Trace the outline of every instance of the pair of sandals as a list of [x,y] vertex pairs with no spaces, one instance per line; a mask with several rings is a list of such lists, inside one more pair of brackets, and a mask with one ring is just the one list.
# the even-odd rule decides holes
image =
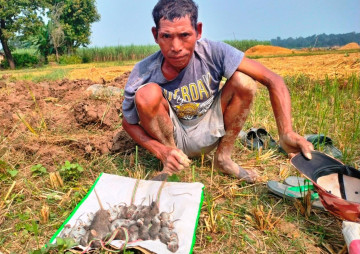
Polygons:
[[250,128],[250,129],[247,133],[243,131],[239,132],[239,136],[243,145],[244,145],[251,150],[268,149],[275,148],[279,147],[277,143],[267,131],[263,128]]
[[305,178],[301,177],[294,176],[290,176],[285,179],[284,184],[276,181],[267,181],[267,187],[269,191],[277,196],[291,200],[300,199],[305,197],[308,191],[310,191],[311,195],[312,207],[320,209],[325,211],[325,209],[319,198],[319,194],[315,192],[314,186],[311,181]]
[[[252,150],[267,149],[276,149],[280,152],[286,154],[286,153],[281,147],[264,128],[251,128],[247,133],[243,131],[240,132],[239,136],[243,145],[245,145],[248,149]],[[343,159],[343,154],[339,149],[334,146],[332,139],[328,137],[323,134],[308,134],[303,137],[308,141],[311,142],[316,150],[320,150],[329,155],[337,159]]]

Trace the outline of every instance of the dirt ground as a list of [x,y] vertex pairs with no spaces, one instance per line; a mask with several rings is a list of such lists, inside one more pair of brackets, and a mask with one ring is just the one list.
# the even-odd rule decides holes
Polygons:
[[[111,153],[125,153],[134,148],[135,144],[121,129],[122,96],[94,96],[85,90],[93,84],[101,82],[104,86],[112,86],[123,90],[130,72],[126,72],[113,79],[113,75],[108,75],[105,68],[92,68],[81,72],[81,77],[91,77],[91,79],[77,79],[35,83],[24,81],[12,82],[10,76],[0,74],[0,158],[7,158],[9,164],[20,168],[18,177],[25,179],[32,176],[28,164],[31,157],[32,165],[39,163],[47,168],[49,172],[55,171],[60,164],[67,160],[71,161],[79,157],[84,158]],[[283,76],[305,74],[314,79],[324,79],[326,75],[332,78],[336,77],[343,78],[360,70],[360,51],[358,53],[268,58],[261,58],[256,60]],[[9,187],[0,181],[0,190]],[[111,73],[116,73],[117,67],[111,67]],[[69,76],[78,76],[71,72]],[[0,215],[0,227],[3,222]],[[0,195],[6,195],[2,190]],[[14,192],[20,190],[15,188]]]

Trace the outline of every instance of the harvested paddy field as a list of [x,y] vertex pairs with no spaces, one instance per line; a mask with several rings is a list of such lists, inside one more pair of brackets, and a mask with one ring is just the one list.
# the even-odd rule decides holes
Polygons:
[[[149,179],[161,169],[161,163],[147,152],[136,145],[121,128],[123,91],[132,66],[110,66],[81,65],[80,68],[70,67],[64,80],[34,82],[22,80],[22,71],[0,71],[0,253],[28,253],[46,244],[76,206],[84,197],[98,176],[102,172],[144,179]],[[179,180],[187,182],[199,181],[205,185],[205,195],[196,235],[194,253],[344,253],[344,242],[341,232],[341,221],[323,210],[313,209],[305,215],[303,204],[275,197],[268,193],[266,186],[268,180],[283,181],[288,175],[296,175],[297,171],[291,166],[287,157],[275,150],[251,151],[237,141],[233,159],[245,168],[255,168],[261,175],[260,181],[250,186],[212,170],[212,155],[193,160],[191,168],[179,174]],[[359,80],[360,52],[330,54],[268,57],[255,59],[285,78],[293,98],[294,129],[302,135],[321,132],[331,136],[335,144],[345,155],[345,162],[358,168],[360,164],[360,130],[359,126],[360,102]],[[266,89],[260,86],[250,117],[246,122],[245,131],[254,126],[266,128],[277,141],[277,131]],[[87,89],[95,84],[113,88],[114,93],[93,93]],[[74,165],[66,170],[66,161]],[[62,69],[60,65],[52,69]]]

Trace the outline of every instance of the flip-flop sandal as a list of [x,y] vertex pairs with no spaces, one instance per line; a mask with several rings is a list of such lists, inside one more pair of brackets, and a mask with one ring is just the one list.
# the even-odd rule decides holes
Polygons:
[[306,176],[306,178],[310,179],[315,187],[324,206],[330,213],[344,220],[360,222],[360,171],[348,165],[344,165],[341,161],[318,151],[311,151],[312,159],[310,160],[306,158],[303,154],[299,153],[290,160],[291,163],[298,171]]
[[239,135],[242,143],[244,145],[249,149],[252,150],[257,150],[261,148],[259,147],[263,147],[263,143],[262,142],[258,137],[256,133],[256,129],[252,128],[247,132],[248,133],[241,131]]
[[264,149],[274,148],[278,147],[277,143],[276,142],[272,137],[266,130],[262,128],[257,128],[256,131],[257,136],[259,139],[263,144]]
[[323,134],[308,134],[303,137],[308,141],[311,142],[316,150],[320,150],[321,147],[323,151],[323,152],[333,157],[341,160],[343,157],[342,152],[337,148],[333,145],[333,143],[332,139],[328,137]]
[[[284,181],[285,184],[291,186],[289,189],[295,191],[305,192],[308,190],[313,190],[315,189],[311,181],[305,178],[301,177],[293,176],[288,176]],[[312,205],[317,208],[320,208],[324,210],[324,208],[319,198],[318,193],[313,193],[311,197],[311,198],[313,201]]]
[[[267,186],[270,191],[276,195],[290,200],[294,200],[300,198],[304,198],[305,194],[306,196],[306,191],[302,190],[299,187],[295,186],[291,186],[275,181],[267,181]],[[312,206],[315,208],[325,209],[320,201],[321,200],[316,200],[312,202]],[[314,198],[316,197],[318,195],[315,195]]]
[[307,185],[311,186],[313,185],[311,181],[303,177],[293,176],[288,176],[284,181],[284,183],[290,186],[303,186]]

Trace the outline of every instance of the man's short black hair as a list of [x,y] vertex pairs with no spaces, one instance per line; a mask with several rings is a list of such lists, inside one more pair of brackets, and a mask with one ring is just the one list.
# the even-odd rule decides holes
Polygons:
[[167,20],[172,21],[177,18],[181,18],[187,15],[190,17],[191,23],[195,30],[197,30],[198,11],[198,7],[196,3],[191,0],[159,0],[155,6],[152,12],[153,17],[157,31],[159,28],[159,24],[161,19],[163,18]]

